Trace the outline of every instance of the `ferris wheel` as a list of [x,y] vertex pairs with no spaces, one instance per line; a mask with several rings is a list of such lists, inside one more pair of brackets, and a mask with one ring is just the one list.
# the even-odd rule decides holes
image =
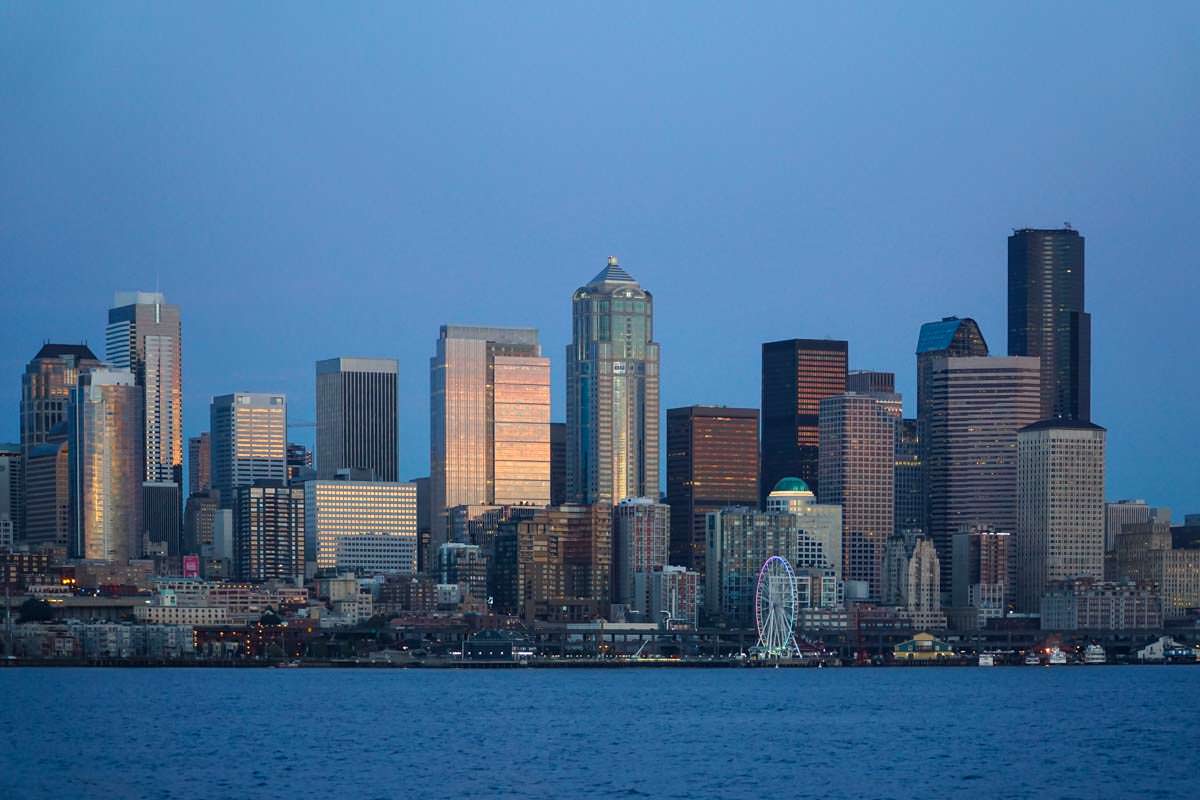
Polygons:
[[780,556],[771,556],[762,566],[759,573],[755,597],[758,640],[757,648],[759,656],[765,658],[787,658],[798,652],[794,634],[797,611],[797,583],[792,567],[786,559]]

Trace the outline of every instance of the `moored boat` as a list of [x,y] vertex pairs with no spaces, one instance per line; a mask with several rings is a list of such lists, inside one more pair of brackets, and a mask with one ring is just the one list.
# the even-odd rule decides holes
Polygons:
[[1059,647],[1052,647],[1049,652],[1049,656],[1048,661],[1049,665],[1063,665],[1067,664],[1067,656]]
[[1084,664],[1103,664],[1107,663],[1106,653],[1103,647],[1094,643],[1089,645],[1084,649]]
[[978,657],[978,666],[985,667],[991,667],[995,665],[995,659],[993,654],[987,653],[981,653]]

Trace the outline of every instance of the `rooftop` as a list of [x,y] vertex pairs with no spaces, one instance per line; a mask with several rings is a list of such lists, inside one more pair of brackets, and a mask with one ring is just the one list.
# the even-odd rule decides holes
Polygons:
[[1106,429],[1089,421],[1063,418],[1053,418],[1039,421],[1021,428],[1021,432],[1030,431],[1065,429],[1106,431]]
[[34,359],[57,358],[64,356],[72,356],[80,360],[86,359],[99,360],[86,344],[71,344],[45,343],[35,356]]
[[608,283],[627,283],[636,284],[637,282],[629,273],[619,266],[618,260],[616,256],[608,256],[607,265],[588,283],[588,287]]
[[771,493],[784,492],[805,493],[812,494],[812,491],[804,480],[794,477],[786,477],[777,482]]

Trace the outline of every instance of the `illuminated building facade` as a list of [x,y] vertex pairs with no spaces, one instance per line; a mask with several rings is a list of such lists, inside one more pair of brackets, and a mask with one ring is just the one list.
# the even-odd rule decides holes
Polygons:
[[71,531],[70,552],[73,557],[122,563],[140,557],[143,532],[142,509],[142,489],[144,473],[142,425],[143,419],[143,393],[129,370],[98,367],[80,373],[69,411],[69,472],[71,507]]
[[[317,568],[324,571],[389,572],[411,574],[417,572],[417,487],[414,483],[338,480],[315,480],[304,483],[309,558],[315,561]],[[357,546],[351,539],[364,536],[373,537]],[[391,537],[388,541],[374,537]]]
[[211,450],[213,487],[219,492],[222,508],[232,508],[236,499],[236,488],[249,485],[258,480],[286,480],[286,398],[281,394],[235,393],[214,398],[211,405]]
[[569,502],[614,504],[628,497],[659,497],[659,391],[660,347],[653,337],[653,296],[619,265],[616,257],[609,257],[607,266],[586,285],[576,290],[572,298],[572,341],[567,350],[567,498]]
[[550,361],[542,355],[535,329],[443,325],[440,330],[436,353],[430,362],[431,408],[431,540],[433,551],[448,540],[447,508],[465,505],[549,505],[551,493],[550,386]]
[[645,601],[639,602],[635,595],[635,574],[667,566],[670,535],[670,508],[666,505],[647,498],[627,498],[614,507],[614,553],[613,557],[616,574],[614,602],[644,610]]
[[236,522],[234,534],[234,557],[238,577],[244,580],[261,581],[273,579],[293,580],[305,576],[305,504],[304,489],[285,486],[281,480],[266,480],[236,487]]

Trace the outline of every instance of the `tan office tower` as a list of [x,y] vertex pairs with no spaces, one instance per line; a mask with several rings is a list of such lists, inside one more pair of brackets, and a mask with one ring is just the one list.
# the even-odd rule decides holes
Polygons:
[[443,325],[430,363],[431,407],[431,553],[447,540],[447,508],[469,505],[548,505],[550,501],[550,361],[542,357],[536,329]]
[[848,392],[822,399],[819,405],[819,498],[822,504],[841,505],[843,515],[843,580],[865,582],[868,586],[868,597],[877,600],[881,597],[881,572],[886,541],[893,534],[894,520],[895,434],[903,411],[899,394]]
[[340,357],[318,361],[316,365],[316,447],[317,477],[322,480],[332,479],[343,468],[370,474],[372,480],[394,482],[398,480],[397,387],[398,362],[393,359]]
[[146,481],[171,481],[181,484],[183,465],[183,425],[181,331],[180,308],[166,303],[164,294],[144,292],[117,292],[109,312],[106,336],[106,361],[118,368],[130,370],[144,393],[144,473]]
[[573,341],[567,348],[567,495],[569,502],[614,504],[628,497],[659,497],[659,387],[660,345],[653,340],[653,296],[619,265],[616,257],[609,257],[607,266],[572,296]]
[[1019,435],[1018,515],[1016,531],[1018,610],[1038,613],[1042,596],[1056,582],[1076,578],[1104,579],[1104,538],[1105,429],[1090,422],[1054,418],[1023,427]]
[[923,444],[926,490],[929,496],[928,532],[939,554],[942,587],[952,587],[953,535],[978,524],[1004,531],[1015,531],[1017,508],[1017,436],[1020,429],[1037,421],[1040,410],[1040,366],[1037,357],[945,357],[931,358],[926,422],[923,428],[929,439]]
[[144,395],[131,371],[97,367],[80,374],[69,412],[69,456],[72,538],[70,552],[74,558],[123,562],[140,557],[143,529],[142,519],[143,451],[142,425]]

